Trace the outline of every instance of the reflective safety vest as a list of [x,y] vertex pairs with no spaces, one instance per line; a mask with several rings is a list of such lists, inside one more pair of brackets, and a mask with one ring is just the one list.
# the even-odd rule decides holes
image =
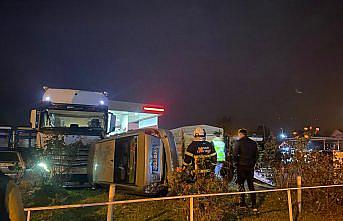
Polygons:
[[217,159],[218,163],[220,161],[225,161],[225,142],[221,141],[223,140],[218,140],[214,139],[213,141],[212,139],[212,142],[214,146],[215,150],[217,154]]

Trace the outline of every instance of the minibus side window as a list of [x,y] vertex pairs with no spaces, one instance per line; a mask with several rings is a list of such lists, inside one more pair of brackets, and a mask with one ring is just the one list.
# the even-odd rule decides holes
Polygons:
[[137,143],[138,137],[136,136],[132,136],[130,137],[125,137],[116,139],[115,148],[115,175],[114,175],[116,184],[117,183],[124,184],[135,184],[136,170],[136,162],[137,158],[136,154],[137,150]]

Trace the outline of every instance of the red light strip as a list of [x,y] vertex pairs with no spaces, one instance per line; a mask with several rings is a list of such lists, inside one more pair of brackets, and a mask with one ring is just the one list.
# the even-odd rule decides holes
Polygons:
[[143,107],[144,110],[149,111],[159,112],[163,112],[166,110],[164,108],[152,107]]

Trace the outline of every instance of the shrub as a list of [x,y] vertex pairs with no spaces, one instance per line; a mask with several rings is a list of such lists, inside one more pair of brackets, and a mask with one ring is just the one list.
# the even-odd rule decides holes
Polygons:
[[73,143],[69,144],[65,144],[64,136],[53,135],[49,136],[45,143],[44,148],[40,150],[39,156],[40,162],[44,162],[48,165],[50,174],[48,178],[44,179],[44,183],[51,183],[60,185],[69,180],[70,178],[71,171],[73,167],[73,163],[77,159],[80,149],[83,148],[88,149],[88,147],[84,147],[83,141],[77,141]]
[[[269,141],[265,146],[264,156],[262,158],[268,165],[271,169],[275,181],[279,188],[296,187],[296,177],[301,175],[302,181],[302,186],[312,186],[329,185],[343,183],[342,177],[336,175],[343,172],[342,167],[338,167],[334,169],[333,155],[332,151],[311,151],[306,148],[309,140],[304,138],[298,138],[291,143],[284,143],[290,151],[286,153],[281,154],[278,143],[274,140]],[[319,211],[334,211],[342,206],[343,196],[342,188],[329,188],[325,189],[304,190],[302,200],[309,210],[318,212]]]
[[[169,176],[168,183],[173,192],[180,195],[204,194],[209,193],[232,192],[237,190],[236,186],[232,184],[225,180],[220,180],[216,178],[214,174],[206,175],[202,174],[198,174],[194,180],[185,169],[180,171],[176,172],[173,175]],[[226,214],[235,200],[235,197],[207,197],[205,198],[196,198],[194,201],[194,209],[197,220],[223,220]],[[184,202],[183,212],[185,215],[189,215],[189,201]]]

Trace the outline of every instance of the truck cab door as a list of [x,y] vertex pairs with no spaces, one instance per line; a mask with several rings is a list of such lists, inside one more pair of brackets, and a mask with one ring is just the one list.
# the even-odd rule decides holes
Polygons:
[[107,134],[109,134],[113,132],[115,132],[116,116],[117,115],[113,115],[115,114],[109,112],[108,117],[109,118],[108,121],[108,127]]
[[114,160],[115,144],[115,140],[107,140],[107,141],[96,143],[94,146],[92,169],[92,179],[93,183],[114,183]]

